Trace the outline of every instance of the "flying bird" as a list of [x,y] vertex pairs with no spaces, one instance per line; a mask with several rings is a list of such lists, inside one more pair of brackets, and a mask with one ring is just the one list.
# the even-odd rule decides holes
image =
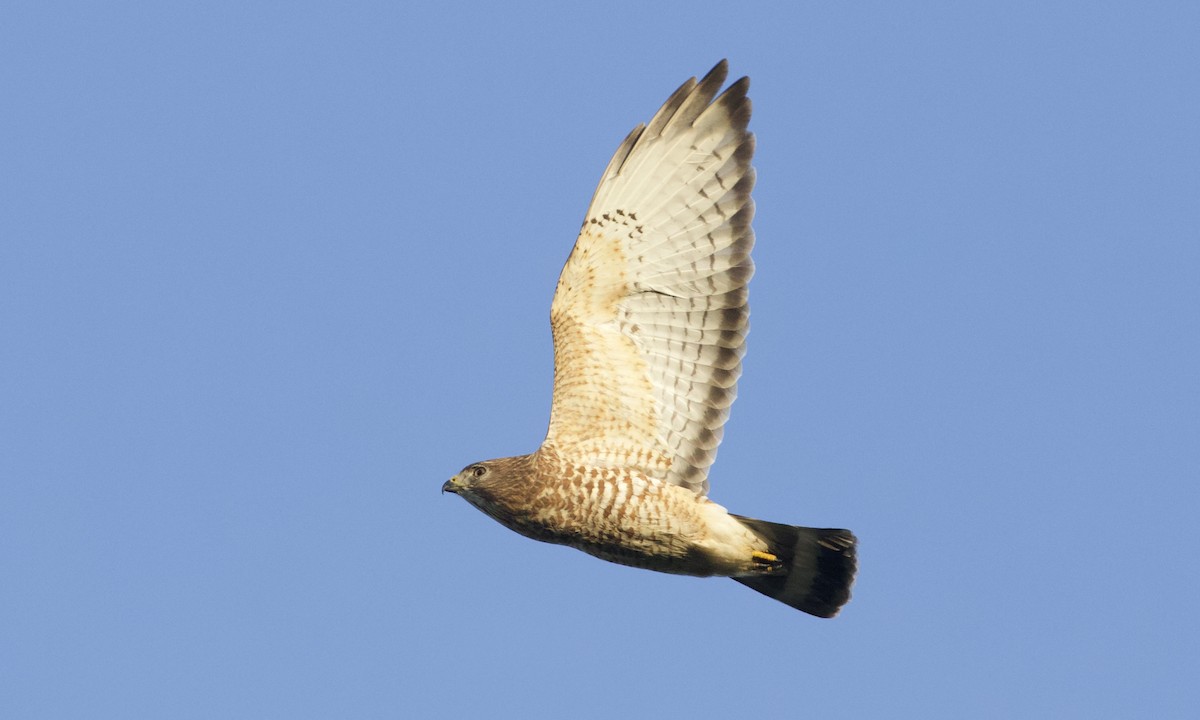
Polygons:
[[601,177],[573,249],[561,273],[550,309],[555,358],[553,397],[548,431],[540,447],[530,454],[472,463],[443,485],[503,525],[533,539],[570,546],[611,562],[662,572],[696,576],[724,576],[814,616],[833,617],[848,600],[856,569],[856,539],[850,531],[792,526],[735,515],[709,499],[709,474],[736,391],[748,328],[747,286],[755,267],[751,261],[755,139],[747,129],[751,109],[746,76],[719,93],[728,73],[724,60],[699,81],[692,77],[669,97],[648,124],[636,126],[622,142]]

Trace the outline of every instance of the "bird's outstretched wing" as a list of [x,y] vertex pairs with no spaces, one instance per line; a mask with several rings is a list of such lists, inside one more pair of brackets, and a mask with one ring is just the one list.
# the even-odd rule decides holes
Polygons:
[[728,71],[724,60],[698,82],[690,78],[666,102],[647,125],[635,128],[619,147],[601,179],[572,252],[561,274],[550,313],[555,349],[555,381],[550,423],[545,445],[576,465],[632,468],[706,495],[707,479],[736,390],[748,327],[747,284],[754,270],[751,258],[754,172],[750,164],[755,140],[747,130],[752,105],[747,97],[748,78],[739,79],[717,97]]

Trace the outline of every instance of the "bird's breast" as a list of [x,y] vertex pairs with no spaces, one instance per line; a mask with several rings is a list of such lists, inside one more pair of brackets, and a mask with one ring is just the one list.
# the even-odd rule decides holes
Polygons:
[[528,505],[495,518],[515,531],[539,541],[567,545],[612,562],[665,572],[694,575],[709,575],[719,571],[710,558],[706,512],[702,506],[710,503],[689,490],[647,477],[638,472],[619,468],[575,468],[551,478],[544,478],[539,489],[529,495]]

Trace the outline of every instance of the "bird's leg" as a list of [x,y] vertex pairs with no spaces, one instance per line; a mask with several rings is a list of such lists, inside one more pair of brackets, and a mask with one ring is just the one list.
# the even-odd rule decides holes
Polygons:
[[774,568],[779,566],[782,564],[776,555],[767,552],[757,551],[752,551],[751,555],[753,561],[757,564]]

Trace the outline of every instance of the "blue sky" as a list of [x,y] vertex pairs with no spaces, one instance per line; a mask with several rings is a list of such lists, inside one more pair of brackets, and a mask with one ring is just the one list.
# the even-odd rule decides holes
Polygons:
[[[0,716],[18,718],[777,717],[1190,717],[1198,703],[1200,436],[1200,12],[1195,3],[667,3],[415,6],[402,3],[9,3],[0,21]],[[439,487],[469,461],[534,450],[546,429],[553,363],[547,317],[552,291],[600,172],[620,140],[686,78],[724,58],[753,81],[758,172],[753,326],[740,393],[712,477],[714,499],[742,515],[857,531],[862,564],[852,603],[832,622],[808,617],[729,582],[633,571],[511,534]]]

